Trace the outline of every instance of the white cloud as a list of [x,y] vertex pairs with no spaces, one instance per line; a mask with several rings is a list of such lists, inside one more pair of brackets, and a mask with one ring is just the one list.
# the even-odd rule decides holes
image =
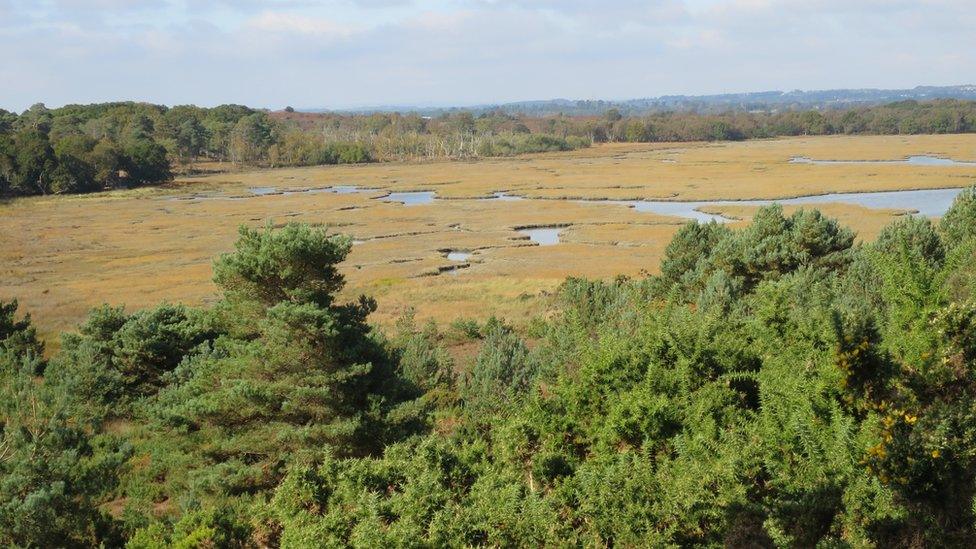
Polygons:
[[250,32],[289,33],[294,33],[335,37],[349,37],[358,30],[348,25],[339,24],[328,19],[313,17],[308,17],[296,14],[268,11],[249,19],[245,24],[245,30]]
[[131,98],[162,102],[212,104],[231,101],[255,105],[338,106],[355,104],[462,103],[557,97],[606,98],[769,89],[912,86],[918,84],[970,83],[976,73],[976,57],[964,54],[976,48],[976,16],[968,0],[629,0],[598,3],[580,0],[283,0],[275,2],[216,0],[49,0],[43,3],[0,0],[0,75],[16,75],[0,89],[0,107],[21,109],[39,100],[54,104]]

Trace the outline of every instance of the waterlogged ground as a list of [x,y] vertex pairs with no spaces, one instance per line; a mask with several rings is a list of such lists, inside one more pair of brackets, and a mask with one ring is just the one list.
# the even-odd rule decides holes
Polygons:
[[254,226],[300,221],[324,225],[352,236],[354,247],[343,269],[349,280],[348,296],[366,292],[379,299],[378,322],[389,323],[413,305],[420,317],[448,321],[460,316],[503,315],[516,322],[545,311],[547,294],[567,275],[600,277],[656,271],[664,248],[677,228],[691,218],[744,224],[760,204],[776,199],[788,210],[815,206],[849,225],[869,240],[894,216],[913,211],[938,217],[961,187],[976,184],[976,136],[801,138],[721,144],[605,145],[582,151],[491,160],[269,170],[222,174],[181,181],[166,187],[83,196],[22,199],[0,206],[0,299],[19,298],[48,335],[76,324],[91,307],[107,301],[139,308],[167,300],[200,304],[213,299],[210,268],[212,257],[231,248],[240,224]]
[[[624,206],[632,208],[639,212],[646,212],[701,222],[713,221],[723,223],[733,222],[738,219],[708,212],[722,209],[729,206],[760,206],[772,204],[817,206],[827,204],[853,205],[873,209],[893,209],[929,217],[939,217],[946,212],[962,189],[958,188],[833,193],[777,199],[687,201],[681,200],[640,200],[562,199],[611,207]],[[340,192],[331,188],[311,189],[299,191],[281,191],[273,187],[256,187],[249,189],[251,195],[228,197],[219,194],[169,197],[168,200],[243,200],[259,196],[286,195],[322,192]],[[419,192],[394,192],[374,198],[386,202],[395,202],[407,206],[439,203],[436,192],[432,191]],[[541,245],[557,244],[560,228],[529,228],[518,231]],[[529,198],[499,192],[490,197],[467,199],[478,201],[503,201],[533,200]],[[344,186],[341,192],[346,193],[376,191],[355,186]],[[614,211],[608,210],[607,215],[612,216]]]
[[865,159],[855,160],[813,159],[806,157],[795,157],[791,159],[791,163],[826,165],[839,164],[865,163],[874,164],[892,164],[890,163],[929,166],[967,166],[976,165],[976,162],[968,161],[961,161],[953,159],[927,155],[913,155],[903,159],[889,160],[869,160]]

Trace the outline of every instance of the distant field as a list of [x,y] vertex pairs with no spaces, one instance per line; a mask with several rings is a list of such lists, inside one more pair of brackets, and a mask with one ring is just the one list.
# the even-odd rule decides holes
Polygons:
[[[695,143],[603,145],[580,151],[466,162],[444,162],[284,169],[218,174],[180,180],[166,187],[80,196],[28,198],[0,205],[0,299],[18,298],[47,336],[76,325],[91,307],[105,302],[138,308],[166,300],[202,304],[212,297],[210,258],[232,248],[238,226],[299,221],[328,225],[359,240],[345,265],[350,295],[366,292],[381,303],[377,321],[388,324],[413,305],[419,317],[446,322],[462,316],[502,315],[517,323],[546,310],[546,294],[568,275],[599,277],[655,271],[666,243],[684,219],[635,211],[621,205],[555,200],[559,198],[684,200],[778,198],[835,192],[961,187],[976,184],[976,166],[927,166],[896,164],[805,165],[788,162],[794,155],[818,159],[883,160],[922,154],[976,161],[976,135],[835,137],[797,138],[714,144]],[[862,239],[871,239],[897,212],[830,203],[819,208],[857,230]],[[303,188],[352,184],[377,190],[366,193],[251,196],[250,187]],[[515,228],[544,225],[565,226],[559,245],[540,247],[528,241]],[[408,206],[376,200],[389,191],[435,190],[440,200],[428,205]],[[746,222],[755,208],[738,204],[706,208]],[[440,272],[457,264],[444,256],[447,248],[473,252],[467,267],[454,272]],[[500,191],[541,200],[503,201],[475,200]],[[171,200],[192,195],[241,199]]]

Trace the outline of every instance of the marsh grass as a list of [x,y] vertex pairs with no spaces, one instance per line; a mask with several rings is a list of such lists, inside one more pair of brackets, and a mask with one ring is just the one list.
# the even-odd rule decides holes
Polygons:
[[[976,184],[976,166],[824,165],[789,164],[794,155],[820,159],[895,159],[919,153],[962,160],[976,160],[976,135],[939,136],[903,136],[809,137],[727,143],[613,144],[574,151],[462,162],[418,162],[230,172],[181,179],[162,187],[63,197],[35,197],[0,203],[0,299],[18,298],[54,348],[53,335],[79,324],[89,308],[105,302],[139,308],[165,301],[208,302],[216,290],[210,281],[212,258],[232,248],[240,224],[255,226],[299,221],[328,226],[359,241],[342,268],[349,281],[344,296],[368,293],[378,298],[377,322],[390,325],[412,304],[420,321],[434,319],[445,325],[458,318],[504,317],[517,325],[546,314],[548,294],[567,276],[608,277],[656,271],[663,250],[684,219],[637,212],[623,205],[583,203],[555,199],[672,199],[681,200],[779,198],[819,193],[954,187]],[[902,212],[828,203],[817,207],[856,230],[864,241],[873,239],[880,228]],[[332,185],[356,185],[376,190],[353,194],[317,193],[250,197],[250,187],[274,187],[280,190],[318,188]],[[559,245],[538,247],[514,231],[522,226],[565,226]],[[438,202],[408,207],[373,199],[391,191],[436,190]],[[435,274],[453,263],[440,251],[446,248],[478,250],[478,260],[452,275]],[[747,223],[754,209],[746,205],[709,206],[707,211],[741,219],[733,226]],[[497,192],[546,200],[482,201]],[[249,197],[233,200],[168,200],[174,196]]]

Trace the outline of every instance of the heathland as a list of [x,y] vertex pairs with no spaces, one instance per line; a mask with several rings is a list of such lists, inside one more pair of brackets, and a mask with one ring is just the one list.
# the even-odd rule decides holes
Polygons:
[[208,109],[126,103],[0,113],[0,362],[0,545],[22,547],[462,547],[485,546],[972,547],[976,542],[976,299],[976,103],[944,101],[829,111],[624,116],[612,110],[600,119],[453,113],[441,117],[268,113],[231,105]]
[[[554,290],[549,313],[518,329],[496,317],[419,324],[411,313],[383,330],[370,325],[376,304],[368,295],[348,300],[340,294],[354,241],[336,232],[370,225],[321,228],[298,222],[256,229],[241,227],[235,242],[211,264],[215,295],[206,307],[161,303],[136,311],[100,306],[62,337],[60,350],[47,356],[29,317],[15,303],[0,299],[0,545],[19,547],[610,547],[973,547],[976,542],[976,411],[976,186],[958,192],[940,220],[902,215],[860,246],[853,231],[813,208],[787,213],[777,204],[757,208],[748,224],[688,223],[679,227],[661,255],[658,274],[608,280],[566,279]],[[132,280],[115,286],[122,296],[152,271],[149,260]],[[373,211],[362,202],[346,206],[396,216],[412,206]],[[140,199],[163,208],[177,201],[151,196]],[[296,194],[229,201],[251,204]],[[519,248],[540,254],[560,246]]]
[[[18,297],[47,340],[80,322],[91,308],[104,303],[123,304],[134,310],[164,301],[206,304],[216,297],[211,281],[211,258],[232,246],[239,224],[254,227],[300,221],[350,235],[356,243],[341,268],[349,282],[344,295],[371,294],[380,305],[372,320],[388,326],[407,311],[445,323],[463,317],[503,316],[518,325],[547,310],[550,294],[566,276],[607,277],[656,273],[666,245],[687,219],[635,210],[613,200],[667,200],[772,199],[824,193],[962,187],[976,183],[976,165],[945,166],[891,163],[803,164],[789,161],[795,157],[829,160],[896,160],[918,154],[964,161],[976,159],[976,135],[796,137],[735,142],[643,143],[603,144],[573,151],[461,161],[390,162],[375,164],[243,170],[179,178],[163,186],[83,195],[22,198],[0,204],[0,296]],[[834,203],[817,207],[854,230],[861,241],[872,241],[884,225],[907,211]],[[559,245],[539,247],[517,229],[541,226],[562,227]],[[391,192],[434,191],[431,204],[407,205],[381,199]],[[740,219],[733,227],[747,222],[755,206],[723,205],[706,208]],[[313,191],[334,186],[356,186],[366,191],[346,194]],[[499,192],[526,198],[520,201],[484,200]],[[449,250],[472,254],[461,262],[447,258]]]

